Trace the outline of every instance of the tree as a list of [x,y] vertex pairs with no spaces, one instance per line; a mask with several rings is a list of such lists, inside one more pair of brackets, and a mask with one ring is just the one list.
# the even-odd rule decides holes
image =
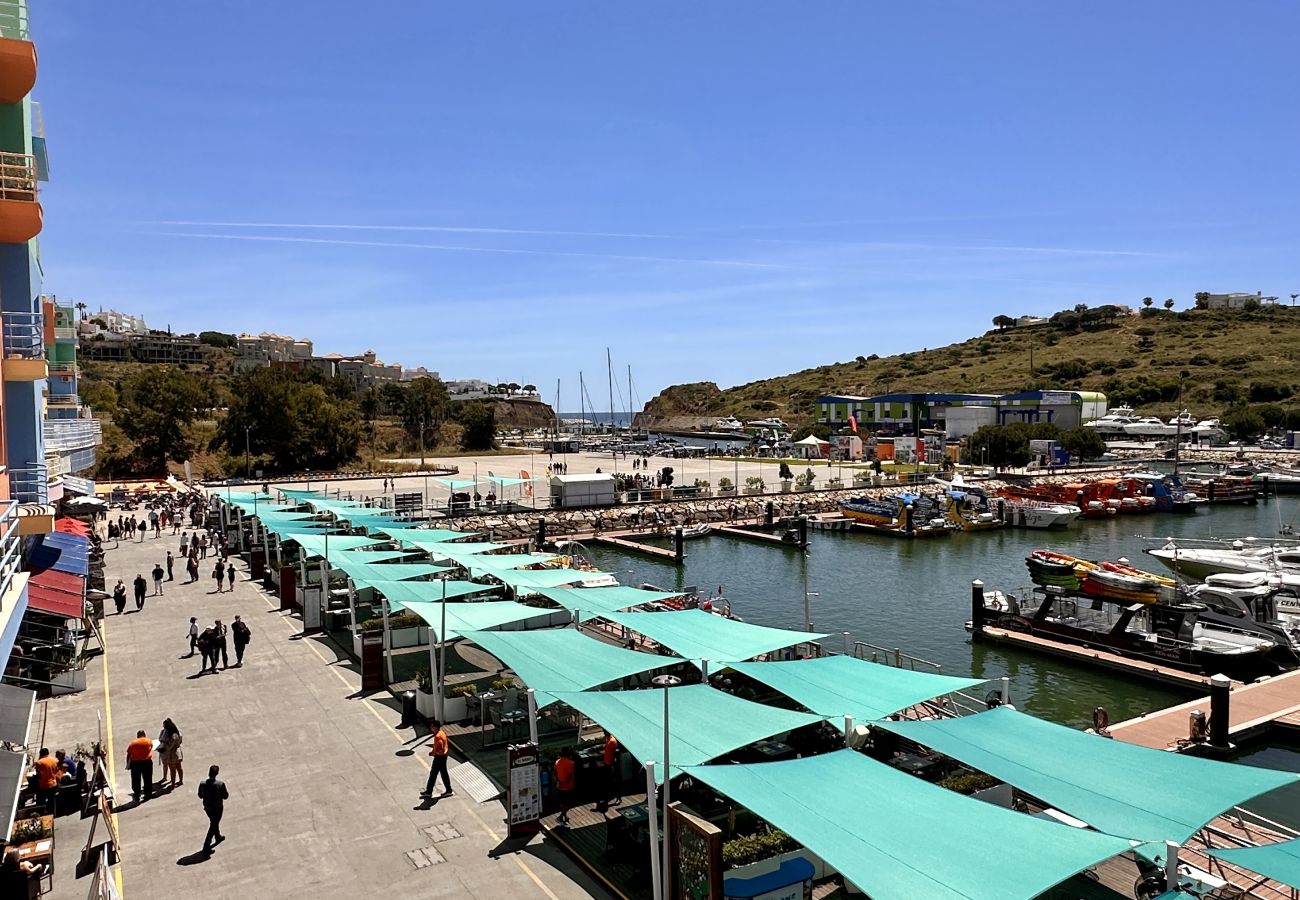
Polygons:
[[1243,441],[1249,441],[1264,432],[1266,426],[1263,417],[1253,408],[1243,405],[1233,407],[1223,412],[1220,417],[1220,425],[1229,436],[1236,440]]
[[[86,317],[85,311],[89,306],[83,302],[78,302],[73,305],[79,311],[80,317],[83,321]],[[1294,298],[1293,300],[1293,306],[1294,304]]]
[[117,392],[109,383],[100,381],[89,381],[84,383],[80,393],[81,399],[87,406],[96,411],[112,413],[117,409]]
[[381,407],[385,414],[392,416],[401,415],[405,402],[406,390],[400,383],[389,381],[384,383],[380,386],[381,400]]
[[1077,428],[1061,433],[1059,440],[1062,446],[1070,455],[1073,460],[1080,461],[1098,458],[1107,451],[1106,444],[1102,437],[1090,428]]
[[1143,326],[1136,329],[1134,333],[1139,339],[1138,343],[1140,348],[1150,348],[1154,343],[1153,338],[1156,330],[1149,326]]
[[511,382],[507,386],[508,394],[512,395],[516,394],[520,390],[521,386],[520,384]]
[[134,454],[141,473],[162,474],[168,460],[181,461],[189,457],[190,443],[185,430],[209,404],[209,393],[198,379],[171,366],[152,366],[130,374],[121,381],[118,400],[119,414],[115,418],[124,434],[137,445]]
[[436,446],[441,432],[441,428],[448,415],[449,397],[445,384],[441,380],[430,377],[421,377],[409,383],[405,391],[402,415],[403,426],[409,436],[423,448]]
[[530,395],[537,395],[537,389],[534,384],[525,384],[522,389],[525,394]]
[[1142,299],[1142,303],[1144,307],[1150,308],[1154,302],[1152,297],[1147,296]]
[[1209,308],[1209,293],[1204,291],[1195,293],[1194,297],[1195,303],[1195,308],[1198,309],[1204,310]]
[[822,440],[829,440],[831,434],[831,430],[829,426],[824,424],[812,424],[808,425],[802,425],[795,429],[791,437],[791,441],[799,441],[811,435],[815,436]]
[[308,375],[309,370],[298,372],[277,368],[259,368],[246,371],[235,378],[227,414],[212,442],[213,449],[223,448],[233,456],[243,455],[246,447],[252,455],[268,458],[273,471],[286,472],[335,468],[355,458],[363,430],[361,415],[355,395],[342,398],[331,393],[324,384]]
[[1175,305],[1175,302],[1173,298],[1167,298],[1163,303],[1164,309],[1168,310],[1172,310]]
[[494,409],[490,405],[475,401],[460,404],[455,416],[462,428],[461,437],[461,447],[465,450],[491,450],[494,446],[496,430]]
[[1000,330],[1005,330],[1006,328],[1014,326],[1015,320],[1011,317],[1004,315],[998,315],[993,318],[992,324]]
[[1300,299],[1300,293],[1291,293],[1290,296],[1293,308],[1295,306],[1297,299]]
[[1257,310],[1261,307],[1261,303],[1259,299],[1253,297],[1249,297],[1242,303],[1242,309],[1246,311],[1253,311]]
[[1086,303],[1077,303],[1073,308],[1074,312],[1081,316],[1088,312],[1088,307]]
[[[991,465],[997,467],[1015,467],[1027,465],[1031,458],[1028,445],[1031,433],[1030,428],[1022,424],[983,426],[970,436],[968,446],[968,462]],[[1054,437],[1058,430],[1053,426],[1044,426],[1050,432],[1047,437]]]
[[209,346],[220,348],[233,348],[237,346],[237,339],[235,335],[213,331],[202,331],[198,336],[199,342]]
[[360,412],[366,425],[366,430],[371,442],[372,456],[374,452],[374,441],[376,433],[375,422],[382,404],[382,395],[378,385],[370,384],[362,394],[359,401]]

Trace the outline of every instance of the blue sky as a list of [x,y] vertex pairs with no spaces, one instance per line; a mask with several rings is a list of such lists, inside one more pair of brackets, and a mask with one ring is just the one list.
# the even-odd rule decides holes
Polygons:
[[153,327],[284,332],[314,338],[318,352],[376,350],[382,358],[458,376],[565,386],[563,407],[576,407],[577,371],[603,385],[607,345],[623,382],[630,363],[641,401],[668,383],[711,379],[725,386],[864,354],[934,347],[987,329],[991,316],[1172,295],[1183,307],[1197,290],[1299,292],[1296,200],[1300,193],[1295,43],[1300,7],[1286,3],[964,3],[567,2],[419,3],[264,2],[152,3],[45,0],[31,14],[53,179],[44,192],[46,289],[67,298],[144,314]]

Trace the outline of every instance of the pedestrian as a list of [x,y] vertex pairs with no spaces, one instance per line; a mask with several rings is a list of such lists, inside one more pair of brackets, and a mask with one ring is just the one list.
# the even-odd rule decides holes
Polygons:
[[117,611],[118,616],[124,614],[127,598],[127,590],[123,581],[120,577],[113,589],[113,598]]
[[187,560],[187,572],[189,576],[188,583],[192,583],[198,581],[199,569],[197,561],[194,557],[189,557]]
[[618,771],[619,755],[620,747],[616,738],[611,732],[607,732],[607,736],[603,748],[603,761],[605,769],[606,780],[607,798],[604,804],[598,804],[598,812],[611,805],[618,805],[620,801],[619,789],[621,780]]
[[235,667],[242,667],[242,660],[246,647],[251,641],[251,630],[242,620],[240,615],[235,615],[231,625],[231,629],[236,656],[236,662]]
[[205,532],[199,536],[200,559],[206,559],[209,542],[208,534]]
[[154,594],[159,595],[163,594],[163,580],[165,572],[161,564],[156,564],[152,572],[154,587]]
[[138,573],[133,583],[135,600],[137,611],[143,610],[147,588],[147,583],[143,575]]
[[449,796],[453,794],[447,766],[449,750],[449,740],[441,722],[433,719],[431,726],[433,737],[429,754],[433,758],[425,789],[420,796],[426,798],[430,798],[437,778],[441,775],[444,786],[443,796]]
[[143,730],[138,730],[136,738],[128,744],[127,750],[128,768],[131,774],[133,800],[140,802],[142,793],[145,800],[152,799],[153,783],[152,778],[153,768],[152,757],[154,745]]
[[170,718],[165,718],[158,740],[158,753],[164,779],[169,780],[169,787],[174,788],[183,784],[182,752],[181,748],[182,736],[178,728]]
[[220,824],[224,810],[224,802],[229,796],[226,785],[218,779],[219,766],[211,765],[208,778],[199,784],[198,795],[210,823],[203,845],[204,852],[210,852],[213,847],[226,839],[220,831]]
[[179,552],[182,557],[188,557],[189,540],[189,536],[188,532],[182,532]]
[[571,747],[565,747],[554,763],[555,777],[559,800],[560,812],[557,824],[565,827],[569,826],[568,811],[571,808],[575,785],[575,768],[574,753]]
[[55,804],[60,778],[60,768],[57,758],[52,756],[48,748],[41,748],[39,756],[35,764],[37,776],[37,790],[36,794],[38,806],[47,814],[53,815],[56,811]]
[[220,619],[215,619],[213,627],[213,636],[212,667],[215,672],[217,656],[220,655],[222,669],[228,668],[227,647],[227,628]]
[[172,553],[169,549],[166,556],[166,573],[167,575],[166,580],[170,582],[174,580],[173,568],[174,564],[174,558]]
[[224,564],[219,560],[213,568],[212,578],[216,581],[217,587],[216,592],[222,592],[224,588],[225,568]]
[[[199,635],[196,641],[196,645],[202,656],[200,675],[207,673],[214,654],[215,641],[212,627],[206,627]],[[212,669],[215,673],[215,664],[213,664]]]
[[190,658],[194,655],[198,643],[199,629],[197,625],[197,618],[192,616],[189,621],[188,637],[189,641],[189,652],[185,658]]

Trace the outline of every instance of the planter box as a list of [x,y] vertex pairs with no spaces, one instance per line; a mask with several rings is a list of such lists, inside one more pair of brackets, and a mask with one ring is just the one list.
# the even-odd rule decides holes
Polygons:
[[843,489],[843,484],[841,479],[830,479],[825,486],[825,489],[833,490]]
[[[445,699],[443,707],[443,721],[448,722],[459,722],[469,718],[469,703],[464,695]],[[474,704],[478,703],[478,695],[474,695]],[[418,703],[419,692],[417,692],[417,701]],[[430,694],[430,700],[435,699]]]
[[389,635],[391,648],[396,649],[414,647],[419,645],[419,641],[418,637],[420,628],[416,627],[407,627],[405,628],[390,629]]
[[793,484],[792,480],[782,480],[780,483],[780,493],[790,493],[792,489]]
[[796,492],[808,492],[814,489],[814,484],[800,484],[796,486]]
[[435,702],[436,697],[434,693],[417,690],[415,694],[417,712],[423,717],[427,719],[431,719],[436,715]]
[[736,489],[734,488],[719,488],[717,492],[717,496],[722,497],[732,497],[736,496]]
[[696,496],[699,498],[709,498],[713,496],[713,492],[708,488],[698,488]]
[[799,849],[753,863],[724,870],[724,878],[751,878],[776,871],[782,863],[794,859],[806,859],[814,866],[813,880],[821,880],[836,872],[833,868],[828,867],[823,860],[805,849]]

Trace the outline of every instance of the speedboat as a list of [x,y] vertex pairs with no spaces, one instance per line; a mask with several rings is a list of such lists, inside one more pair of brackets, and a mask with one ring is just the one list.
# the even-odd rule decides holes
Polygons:
[[1086,423],[1082,426],[1103,435],[1118,435],[1124,433],[1124,426],[1134,421],[1134,410],[1126,405],[1109,409],[1105,415],[1095,420]]
[[733,417],[724,417],[715,421],[714,426],[715,430],[721,432],[735,432],[740,430],[744,427],[742,422]]
[[768,418],[753,420],[746,423],[746,427],[753,428],[778,429],[783,431],[787,429],[787,425],[779,418],[774,417]]
[[1122,429],[1125,435],[1141,438],[1157,438],[1166,437],[1176,434],[1178,428],[1163,421],[1156,417],[1148,416],[1130,422],[1124,425]]
[[1182,547],[1171,540],[1159,548],[1147,548],[1144,552],[1159,560],[1170,569],[1189,578],[1203,579],[1208,576],[1229,573],[1257,573],[1286,572],[1300,574],[1300,547],[1249,546],[1242,541],[1235,541],[1230,548]]
[[1180,429],[1185,433],[1196,426],[1196,421],[1185,408],[1180,415],[1173,417],[1168,420],[1168,425],[1172,426],[1176,429]]
[[858,527],[873,532],[908,538],[948,535],[954,528],[945,516],[942,505],[933,498],[918,494],[904,493],[880,498],[860,497],[842,501],[837,504],[842,514],[853,520]]

